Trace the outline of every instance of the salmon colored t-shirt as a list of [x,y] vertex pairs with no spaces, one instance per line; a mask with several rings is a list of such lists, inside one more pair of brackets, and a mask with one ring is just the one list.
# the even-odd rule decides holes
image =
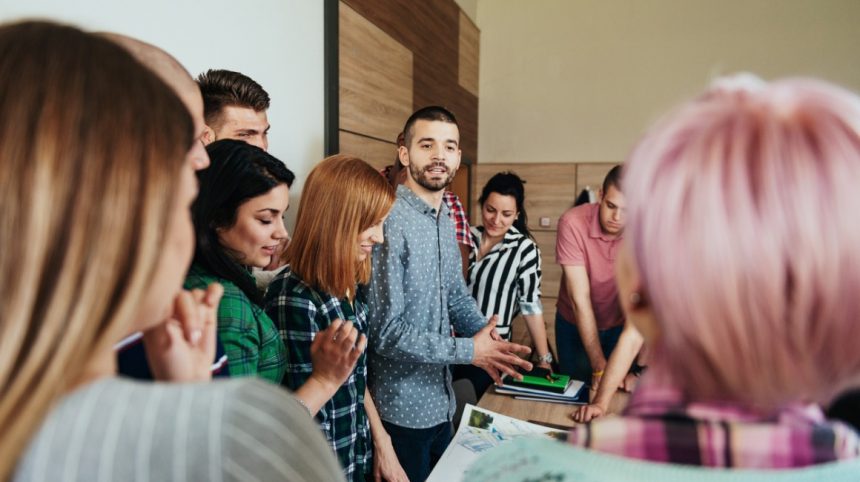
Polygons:
[[[606,330],[623,324],[624,318],[618,300],[618,290],[615,280],[614,265],[620,246],[622,235],[612,238],[603,233],[599,223],[599,202],[574,207],[563,214],[558,223],[556,250],[556,262],[563,266],[585,266],[590,281],[590,296],[598,330]],[[562,275],[557,305],[558,311],[567,321],[575,323],[573,305],[566,286],[566,280]]]

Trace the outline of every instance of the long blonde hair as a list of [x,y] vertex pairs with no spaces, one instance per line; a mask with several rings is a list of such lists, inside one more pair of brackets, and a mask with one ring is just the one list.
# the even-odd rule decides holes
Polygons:
[[294,235],[284,256],[292,271],[311,287],[340,298],[355,294],[355,285],[369,283],[371,268],[370,257],[361,262],[356,262],[356,244],[358,235],[384,218],[390,210],[395,200],[394,191],[385,178],[361,159],[339,155],[325,159],[313,169],[304,185],[299,207]]
[[177,190],[180,168],[193,136],[193,124],[183,104],[165,84],[114,43],[70,27],[43,22],[26,22],[0,26],[0,175],[0,401],[0,479],[9,479],[17,460],[53,402],[79,378],[93,354],[103,352],[127,331],[151,280]]

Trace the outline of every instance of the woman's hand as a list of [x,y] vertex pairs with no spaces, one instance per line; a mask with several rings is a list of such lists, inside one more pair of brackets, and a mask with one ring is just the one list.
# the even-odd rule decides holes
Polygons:
[[373,472],[375,482],[380,482],[384,481],[393,482],[410,482],[400,464],[391,442],[390,437],[386,437],[382,440],[378,441],[374,437],[374,445],[373,462],[374,468]]
[[367,344],[366,335],[360,335],[352,323],[336,319],[328,328],[317,333],[311,345],[311,358],[313,370],[309,378],[313,379],[330,390],[332,395],[347,379],[353,371],[358,359],[365,349]]
[[215,354],[217,323],[217,310],[224,289],[219,283],[212,283],[204,290],[196,289],[191,291],[183,290],[175,297],[173,311],[170,317],[155,327],[145,332],[143,340],[147,358],[154,379],[164,381],[186,382],[210,380],[212,376],[211,368]]
[[606,413],[606,409],[597,404],[590,404],[581,406],[570,415],[574,421],[581,423],[587,423],[594,419],[602,416]]

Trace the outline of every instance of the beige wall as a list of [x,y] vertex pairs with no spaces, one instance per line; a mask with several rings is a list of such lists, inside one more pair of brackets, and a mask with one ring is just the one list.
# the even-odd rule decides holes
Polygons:
[[645,127],[667,109],[701,90],[713,76],[742,70],[754,72],[767,79],[789,75],[815,75],[860,91],[860,66],[857,49],[860,44],[860,1],[852,0],[478,0],[477,24],[481,31],[479,132],[479,158],[482,163],[544,162],[614,162],[622,160]]

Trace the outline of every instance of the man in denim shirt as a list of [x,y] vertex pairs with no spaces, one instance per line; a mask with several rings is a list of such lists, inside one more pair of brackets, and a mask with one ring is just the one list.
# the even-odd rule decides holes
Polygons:
[[[385,224],[385,243],[376,247],[373,254],[373,272],[368,296],[369,310],[369,384],[372,396],[403,468],[411,480],[424,481],[450,441],[455,403],[449,364],[473,364],[484,369],[498,382],[502,373],[516,375],[515,366],[531,369],[531,364],[515,355],[530,353],[527,347],[502,341],[494,329],[497,316],[486,321],[465,286],[454,226],[442,201],[444,189],[450,184],[460,164],[459,131],[454,115],[443,108],[432,106],[416,111],[405,124],[405,145],[399,148],[399,160],[409,170],[406,182],[397,188],[397,200]],[[458,334],[472,338],[453,337],[452,325]]]

